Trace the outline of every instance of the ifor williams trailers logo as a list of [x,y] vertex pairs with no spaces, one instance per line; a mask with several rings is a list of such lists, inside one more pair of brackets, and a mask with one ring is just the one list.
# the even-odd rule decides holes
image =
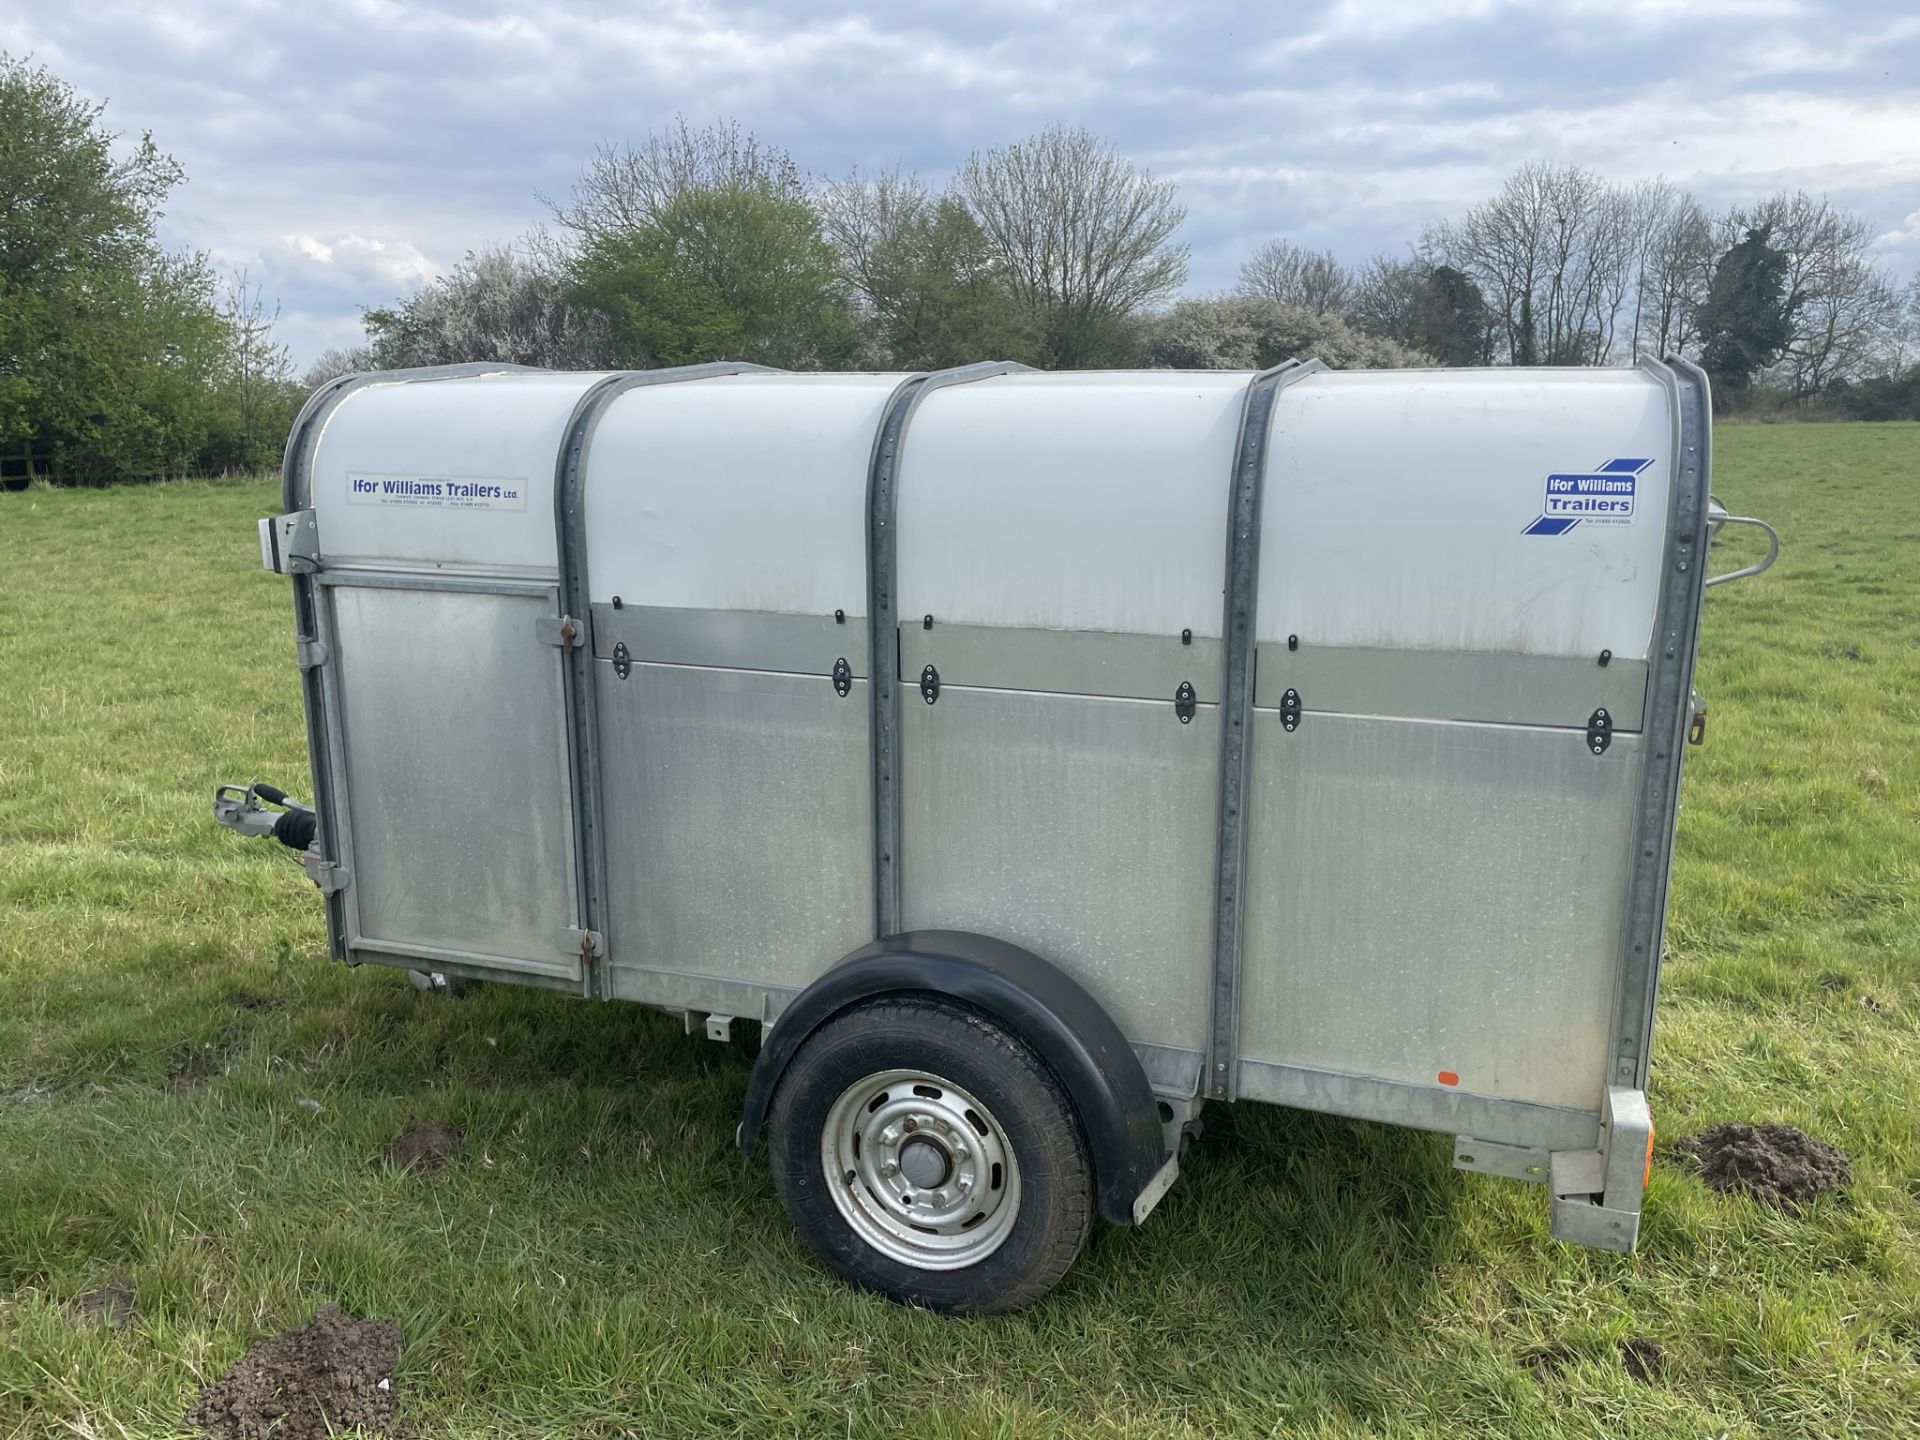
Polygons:
[[1583,521],[1599,523],[1624,523],[1632,519],[1638,478],[1652,463],[1651,459],[1617,458],[1607,462],[1596,471],[1580,473],[1553,473],[1546,476],[1542,514],[1525,529],[1524,534],[1549,536],[1565,534]]
[[478,510],[525,510],[527,506],[527,481],[522,477],[486,477],[348,472],[349,500],[354,503],[419,508]]

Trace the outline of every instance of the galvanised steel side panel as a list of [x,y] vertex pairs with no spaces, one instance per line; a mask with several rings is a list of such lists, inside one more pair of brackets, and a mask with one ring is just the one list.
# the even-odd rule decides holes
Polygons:
[[844,618],[811,615],[594,604],[591,608],[594,658],[609,660],[623,643],[632,662],[831,675],[837,661],[844,659],[853,675],[867,676],[868,627],[863,616],[843,613]]
[[1221,689],[1221,641],[1206,638],[1132,635],[1098,631],[1066,631],[939,624],[932,628],[910,617],[898,626],[899,673],[912,683],[931,662],[945,685],[1143,699],[1172,699],[1183,682],[1190,685],[1200,703],[1218,703]]
[[828,677],[638,663],[624,682],[601,660],[595,674],[602,749],[603,822],[608,850],[607,910],[614,993],[637,993],[619,972],[645,968],[797,990],[873,937],[867,692],[862,680],[841,698]]
[[576,925],[573,838],[560,650],[537,639],[537,621],[555,614],[554,593],[498,594],[335,585],[327,587],[337,677],[340,756],[348,783],[350,945],[418,947],[498,960],[503,967],[578,977],[579,957],[567,934]]
[[1240,1054],[1248,1059],[1597,1113],[1603,1092],[1632,834],[1631,796],[1640,775],[1642,738],[1617,734],[1603,756],[1592,755],[1581,731],[1310,714],[1289,734],[1274,711],[1256,711]]
[[909,680],[903,687],[903,928],[964,928],[1022,945],[1064,968],[1104,1006],[1131,1041],[1198,1052],[1206,1045],[1219,738],[1217,707],[1203,704],[1190,724],[1180,724],[1171,702],[943,687],[934,706],[923,702]]
[[1541,656],[1507,653],[1423,651],[1305,645],[1294,651],[1282,644],[1258,646],[1255,705],[1277,710],[1288,688],[1297,690],[1304,711],[1584,728],[1596,707],[1608,709],[1616,733],[1642,730],[1649,667],[1643,660],[1611,657],[1604,666],[1594,657]]

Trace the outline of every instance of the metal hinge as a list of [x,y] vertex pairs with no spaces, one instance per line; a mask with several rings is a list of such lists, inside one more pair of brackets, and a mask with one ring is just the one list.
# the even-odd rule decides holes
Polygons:
[[1297,690],[1290,687],[1283,694],[1280,707],[1281,722],[1285,731],[1291,732],[1297,729],[1301,721],[1302,713],[1302,700]]
[[324,642],[317,639],[296,639],[296,659],[298,668],[304,671],[315,669],[325,665],[328,655],[327,647]]
[[600,932],[570,927],[566,933],[567,937],[564,948],[571,954],[576,953],[583,966],[590,965],[604,954],[604,937]]
[[350,878],[347,870],[336,862],[324,859],[314,852],[308,851],[301,856],[302,868],[324,895],[331,895],[342,891],[348,887]]
[[843,698],[849,695],[852,687],[852,671],[848,660],[842,656],[834,662],[831,674],[833,687],[837,695]]
[[536,637],[541,643],[558,646],[566,653],[587,642],[587,628],[584,620],[568,615],[538,617],[535,622]]
[[618,678],[625,680],[630,676],[632,665],[631,654],[624,641],[619,641],[614,644],[611,657],[613,668]]
[[308,509],[259,520],[259,539],[263,568],[276,573],[291,574],[315,573],[320,567],[316,511]]
[[929,705],[936,703],[940,692],[941,685],[939,673],[933,664],[929,663],[924,668],[919,679],[919,689],[924,701]]
[[1708,707],[1704,698],[1695,690],[1690,696],[1690,712],[1687,743],[1692,746],[1703,745],[1706,734]]
[[1595,710],[1589,718],[1586,729],[1586,739],[1588,747],[1595,756],[1604,754],[1611,744],[1613,729],[1613,722],[1609,712],[1603,707]]
[[1197,709],[1197,694],[1191,682],[1182,680],[1176,690],[1174,698],[1174,709],[1181,724],[1190,724],[1194,717]]

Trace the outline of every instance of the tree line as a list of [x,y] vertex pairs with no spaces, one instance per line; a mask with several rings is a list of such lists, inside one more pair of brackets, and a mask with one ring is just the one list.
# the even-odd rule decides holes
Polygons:
[[0,477],[27,469],[84,481],[270,465],[305,389],[346,371],[490,359],[561,368],[643,368],[729,358],[791,368],[932,369],[993,356],[1043,367],[1257,368],[1296,354],[1342,366],[1605,365],[1676,353],[1701,360],[1728,406],[1830,415],[1920,416],[1920,282],[1899,286],[1871,256],[1869,222],[1817,198],[1785,193],[1716,213],[1665,180],[1620,186],[1575,165],[1525,164],[1490,198],[1426,227],[1405,249],[1352,264],[1278,236],[1252,251],[1229,292],[1185,297],[1190,262],[1179,190],[1084,129],[1061,126],[969,155],[944,185],[900,169],[811,178],[787,151],[727,121],[703,127],[680,120],[638,142],[603,145],[525,235],[475,252],[430,285],[363,313],[364,344],[326,353],[296,384],[269,305],[244,276],[221,279],[203,254],[168,252],[155,237],[162,206],[183,173],[146,135],[128,151],[103,125],[102,111],[45,69],[0,54]]
[[1254,250],[1228,294],[1182,298],[1189,263],[1178,191],[1084,130],[1061,127],[970,155],[944,187],[899,169],[811,182],[788,153],[727,122],[699,129],[681,121],[640,143],[603,146],[543,222],[513,244],[472,253],[453,273],[397,304],[366,312],[367,345],[325,357],[312,379],[330,370],[492,358],[551,365],[651,366],[727,357],[789,367],[923,369],[994,356],[1057,369],[1114,366],[1248,368],[1311,352],[1338,366],[1610,365],[1677,353],[1703,362],[1726,406],[1834,414],[1920,411],[1920,280],[1900,287],[1870,255],[1870,223],[1819,198],[1785,192],[1716,213],[1664,179],[1617,186],[1576,165],[1523,164],[1493,196],[1427,228],[1406,250],[1353,265],[1278,237]]
[[127,148],[103,125],[102,110],[45,69],[0,53],[0,481],[18,483],[36,474],[83,482],[258,469],[276,464],[301,394],[286,349],[273,338],[275,312],[245,275],[221,277],[203,253],[169,251],[155,236],[163,206],[184,172],[147,134]]

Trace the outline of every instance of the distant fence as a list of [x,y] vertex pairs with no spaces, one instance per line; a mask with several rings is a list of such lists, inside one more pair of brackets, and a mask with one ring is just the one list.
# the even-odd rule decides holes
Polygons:
[[7,450],[0,450],[0,490],[23,490],[35,479],[48,479],[52,476],[51,449],[26,443]]

